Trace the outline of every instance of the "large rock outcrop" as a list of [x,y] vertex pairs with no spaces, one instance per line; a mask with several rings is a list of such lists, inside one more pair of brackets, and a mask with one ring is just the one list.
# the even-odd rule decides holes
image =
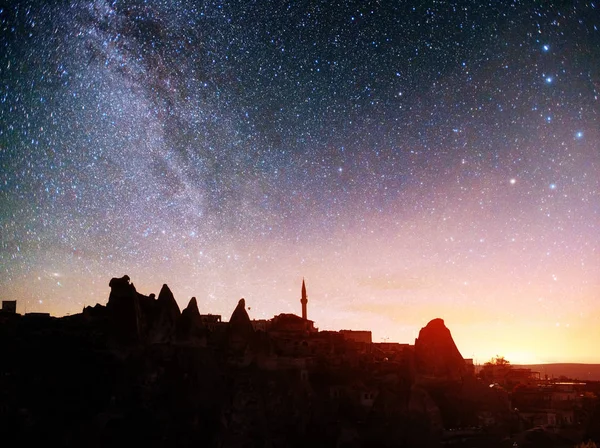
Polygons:
[[415,341],[415,361],[417,374],[426,377],[447,380],[459,380],[466,374],[466,369],[465,362],[454,341],[449,330],[445,325],[442,319],[438,318],[430,321],[425,327],[420,330],[418,338]]
[[206,345],[206,332],[203,326],[197,303],[196,298],[192,297],[187,307],[182,312],[178,323],[178,327],[177,331],[179,340]]
[[[415,346],[420,376],[413,382],[413,348],[389,349],[390,355],[377,347],[371,357],[336,333],[306,334],[297,316],[283,319],[276,335],[269,331],[254,331],[243,298],[237,305],[228,323],[200,314],[194,298],[181,314],[171,291],[165,284],[159,298],[138,294],[127,276],[112,280],[108,307],[87,307],[83,314],[56,319],[28,320],[0,325],[0,349],[4,362],[0,363],[0,408],[3,436],[8,440],[19,438],[24,446],[43,445],[112,447],[116,446],[173,447],[207,446],[211,447],[266,446],[384,446],[432,448],[441,446],[442,429],[477,425],[480,408],[492,413],[498,422],[508,422],[512,414],[506,392],[476,382],[472,376],[461,382],[446,380],[462,370],[462,359],[444,322],[438,318],[422,329]],[[300,345],[305,341],[314,344],[301,351],[290,350],[279,356],[274,352],[278,338]],[[143,337],[136,342],[120,344],[114,339],[115,322],[122,322],[121,329]],[[205,332],[205,348],[191,341],[198,327]],[[506,435],[498,432],[498,443],[478,442],[480,446],[499,445]],[[168,342],[175,327],[177,340]],[[309,351],[312,347],[318,348],[314,357]],[[151,344],[153,338],[166,343]],[[258,362],[260,355],[270,362]],[[152,337],[156,329],[162,336]],[[434,381],[418,381],[427,377]]]
[[168,285],[163,284],[160,292],[158,298],[155,303],[155,312],[150,333],[150,341],[155,343],[170,342],[174,340],[177,329],[177,324],[181,314],[179,307]]
[[238,303],[238,304],[233,312],[229,322],[227,340],[230,351],[236,354],[242,354],[251,342],[254,334],[254,330],[246,309],[245,299],[241,298]]
[[117,338],[122,342],[137,342],[143,339],[147,324],[147,320],[141,310],[139,297],[134,285],[130,281],[129,276],[125,275],[120,278],[112,278],[109,283],[111,290],[108,302],[107,307]]

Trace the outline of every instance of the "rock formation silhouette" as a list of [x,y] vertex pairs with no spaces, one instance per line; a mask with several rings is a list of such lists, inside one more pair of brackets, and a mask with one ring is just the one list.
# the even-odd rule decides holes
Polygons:
[[[433,319],[420,332],[414,347],[407,344],[361,343],[345,339],[340,332],[314,330],[312,322],[294,315],[280,315],[267,322],[250,320],[244,299],[239,300],[228,322],[221,322],[220,316],[201,315],[194,297],[181,313],[171,290],[164,284],[157,298],[138,293],[128,276],[111,279],[108,304],[85,308],[82,314],[57,319],[9,321],[0,327],[0,351],[4,357],[0,367],[0,422],[11,423],[1,430],[7,440],[19,436],[23,446],[50,444],[61,446],[191,446],[228,447],[249,446],[352,446],[439,447],[444,429],[477,425],[479,409],[494,409],[491,398],[480,392],[480,387],[495,392],[472,376],[464,380],[464,361],[442,319]],[[508,403],[500,402],[499,411],[509,411]]]
[[437,318],[430,321],[425,327],[420,330],[418,338],[415,341],[415,360],[417,372],[422,375],[436,377],[441,379],[456,380],[460,380],[465,373],[466,369],[465,362],[454,341],[449,330],[445,325],[443,319]]
[[203,326],[197,303],[196,298],[192,297],[186,308],[182,311],[178,326],[178,340],[188,341],[192,343],[204,345],[206,344],[206,332]]
[[230,319],[228,328],[227,337],[228,349],[234,354],[239,355],[243,353],[252,341],[254,330],[246,309],[245,299],[241,298],[233,312]]
[[174,341],[177,329],[177,325],[181,314],[179,307],[168,285],[163,284],[158,297],[155,303],[153,320],[149,336],[149,340],[154,343],[169,342]]
[[116,336],[121,342],[134,342],[142,340],[147,326],[147,319],[143,314],[140,307],[140,301],[136,290],[128,275],[118,278],[112,278],[109,283],[111,290],[108,302],[106,307],[115,328]]

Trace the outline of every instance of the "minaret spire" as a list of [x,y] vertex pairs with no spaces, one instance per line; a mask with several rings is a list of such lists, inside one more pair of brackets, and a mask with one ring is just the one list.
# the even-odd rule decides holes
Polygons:
[[307,301],[308,303],[306,289],[304,278],[303,277],[301,293],[302,314],[302,316],[303,320],[307,320]]

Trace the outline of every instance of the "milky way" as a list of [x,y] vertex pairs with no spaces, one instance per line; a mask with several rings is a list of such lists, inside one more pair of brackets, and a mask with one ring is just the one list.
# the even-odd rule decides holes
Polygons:
[[168,282],[182,308],[195,295],[202,311],[229,315],[240,297],[245,297],[253,318],[268,318],[281,312],[299,312],[300,279],[307,278],[310,316],[320,328],[372,329],[376,340],[411,341],[430,318],[444,317],[464,356],[484,359],[499,352],[514,361],[600,360],[595,347],[600,340],[600,146],[600,5],[592,2],[309,2],[96,1],[23,2],[0,9],[0,289],[3,299],[18,299],[19,312],[42,311],[58,315],[80,312],[83,306],[107,302],[109,278],[128,274],[140,292],[150,294]]

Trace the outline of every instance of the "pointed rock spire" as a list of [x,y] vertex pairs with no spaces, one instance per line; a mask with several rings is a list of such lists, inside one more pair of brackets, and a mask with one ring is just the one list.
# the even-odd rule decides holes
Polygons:
[[254,333],[253,327],[246,309],[245,299],[243,298],[239,300],[238,304],[232,314],[229,322],[228,333],[229,347],[235,351],[243,351],[249,342]]
[[181,317],[181,321],[185,323],[185,325],[196,327],[199,329],[202,327],[202,323],[201,318],[197,304],[196,298],[192,297],[186,308],[182,312]]
[[179,339],[184,340],[192,341],[197,339],[201,339],[204,335],[204,331],[197,303],[196,298],[192,297],[186,308],[183,310],[179,319],[178,328],[178,335]]
[[163,309],[168,310],[169,314],[175,314],[179,315],[180,311],[179,307],[175,299],[173,294],[167,284],[163,284],[161,289],[157,300],[159,307]]
[[162,287],[156,302],[156,313],[153,325],[150,334],[150,342],[166,342],[173,339],[178,321],[181,314],[179,307],[171,291],[165,283]]
[[246,324],[250,324],[250,319],[246,309],[245,299],[241,298],[238,302],[238,304],[234,310],[231,316],[230,321],[230,325],[239,326],[245,326]]
[[196,298],[192,297],[189,302],[187,306],[182,312],[182,314],[186,314],[190,316],[196,316],[200,319],[200,315],[198,307]]

